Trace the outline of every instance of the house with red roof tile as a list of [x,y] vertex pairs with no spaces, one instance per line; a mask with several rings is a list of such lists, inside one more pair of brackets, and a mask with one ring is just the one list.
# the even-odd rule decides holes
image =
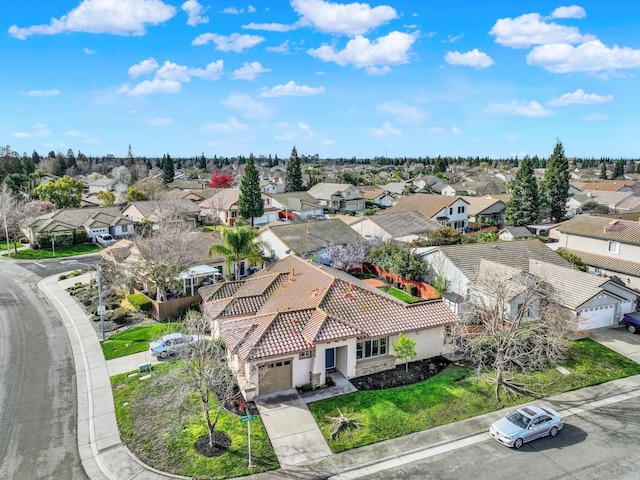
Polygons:
[[202,312],[211,319],[213,335],[223,339],[228,349],[229,361],[240,374],[238,381],[245,399],[250,400],[262,394],[308,384],[324,385],[328,373],[338,371],[348,379],[394,368],[398,362],[391,343],[402,333],[416,341],[417,361],[442,354],[444,341],[444,328],[459,320],[440,299],[407,304],[367,284],[344,272],[304,260],[292,254],[241,281],[211,285],[198,290],[203,299]]

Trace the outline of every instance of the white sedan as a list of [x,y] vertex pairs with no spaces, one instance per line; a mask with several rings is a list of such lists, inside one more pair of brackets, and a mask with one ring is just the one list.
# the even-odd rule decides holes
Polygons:
[[492,437],[504,445],[518,449],[525,443],[541,437],[548,436],[555,437],[559,430],[563,429],[563,423],[559,414],[553,409],[546,407],[533,405],[529,405],[518,409],[510,413],[505,417],[492,424],[490,428],[490,433]]
[[167,358],[178,353],[186,348],[196,343],[201,338],[197,335],[187,335],[179,332],[165,335],[161,339],[150,342],[149,350],[152,356],[156,357]]

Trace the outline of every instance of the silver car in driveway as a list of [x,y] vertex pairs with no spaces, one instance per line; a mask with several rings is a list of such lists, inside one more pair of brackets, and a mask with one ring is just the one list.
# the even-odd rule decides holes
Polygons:
[[195,344],[201,337],[197,335],[187,335],[179,332],[165,335],[161,339],[150,342],[150,346],[149,351],[152,356],[156,357],[167,358],[177,354],[181,351]]
[[510,413],[505,417],[492,424],[490,428],[490,433],[494,439],[509,447],[519,448],[525,443],[541,437],[548,436],[555,437],[563,427],[562,419],[556,411],[550,408],[536,405],[530,405],[518,409]]

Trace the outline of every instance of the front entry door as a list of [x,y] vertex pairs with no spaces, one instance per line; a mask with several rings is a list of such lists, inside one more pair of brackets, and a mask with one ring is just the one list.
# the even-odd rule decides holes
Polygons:
[[335,366],[335,348],[325,349],[325,368],[327,369],[334,368]]

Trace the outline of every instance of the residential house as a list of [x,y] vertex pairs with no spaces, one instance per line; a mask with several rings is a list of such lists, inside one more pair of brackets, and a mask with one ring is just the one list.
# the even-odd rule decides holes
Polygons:
[[[234,225],[239,216],[238,212],[239,208],[238,204],[241,193],[239,189],[231,188],[220,189],[205,201],[199,203],[200,213],[200,217],[209,219],[216,223],[230,227]],[[261,193],[262,198],[264,202],[264,215],[253,220],[254,225],[263,225],[277,220],[279,208],[273,206],[271,197],[267,194]]]
[[640,222],[596,216],[579,215],[557,227],[559,233],[558,246],[576,255],[588,266],[590,271],[600,275],[617,277],[628,287],[640,290]]
[[468,210],[469,224],[479,228],[485,225],[495,224],[502,225],[504,220],[504,216],[506,209],[506,201],[493,195],[485,195],[480,197],[468,196],[461,196],[469,205]]
[[293,219],[300,219],[305,220],[310,217],[319,216],[323,215],[323,209],[318,200],[310,195],[306,192],[291,192],[287,193],[274,194],[270,195],[272,199],[272,203],[275,208],[279,209],[281,214],[284,213],[283,218]]
[[193,202],[187,199],[182,199],[178,200],[151,200],[131,202],[123,208],[122,213],[124,216],[136,223],[147,221],[157,224],[164,223],[169,223],[180,226],[181,229],[186,230],[192,229],[197,226],[200,210],[199,206]]
[[500,240],[505,241],[509,241],[525,239],[529,238],[534,236],[527,227],[523,226],[519,226],[513,227],[505,227],[499,230],[497,235]]
[[451,190],[455,191],[449,184],[446,179],[430,175],[424,175],[408,181],[413,185],[414,193],[432,193],[444,195],[448,193],[444,193],[445,189],[448,192],[447,187],[451,187]]
[[[194,203],[198,203],[202,201],[209,197],[202,194],[206,191],[199,191],[199,192],[184,190],[180,188],[175,187],[170,189],[163,194],[163,199],[170,200],[188,200]],[[212,193],[213,193],[213,189],[209,189]]]
[[271,195],[278,193],[278,189],[277,184],[270,180],[260,180],[260,189],[263,193]]
[[389,214],[385,213],[360,217],[350,225],[357,233],[366,239],[377,239],[384,241],[393,239],[399,241],[410,242],[428,237],[429,233],[441,228],[441,225],[420,212],[399,212],[401,213]]
[[112,178],[107,177],[104,177],[93,180],[87,182],[88,194],[91,195],[96,194],[100,192],[113,192],[117,194],[122,194],[126,193],[127,188],[127,184],[119,180]]
[[116,238],[125,237],[134,234],[133,222],[122,215],[118,207],[109,207],[82,208],[72,209],[62,209],[42,215],[32,220],[23,228],[23,232],[28,239],[30,243],[37,243],[40,235],[54,236],[58,234],[72,234],[78,230],[84,230],[88,238],[92,240],[99,234],[109,233]]
[[393,193],[388,190],[377,187],[359,187],[361,195],[364,198],[366,203],[371,203],[378,206],[389,207],[393,205],[394,200],[398,198],[398,195]]
[[582,192],[592,191],[607,192],[629,192],[633,191],[632,188],[636,182],[632,180],[602,180],[604,181],[592,182],[571,182],[571,185]]
[[441,354],[443,349],[444,328],[458,320],[440,299],[407,304],[343,272],[313,263],[291,255],[239,282],[227,282],[202,288],[203,312],[213,318],[212,332],[224,340],[232,369],[239,372],[238,384],[246,400],[252,400],[257,396],[306,384],[319,385],[326,383],[327,374],[336,371],[348,379],[390,369],[403,361],[395,357],[393,342],[401,333],[416,341],[416,360],[427,359]]
[[572,196],[566,201],[567,209],[567,214],[571,216],[583,213],[583,205],[590,203],[606,206],[610,212],[627,211],[636,208],[640,206],[640,197],[631,191],[594,191],[590,190],[585,192],[579,193]]
[[297,255],[304,258],[313,258],[322,263],[328,263],[323,255],[328,247],[338,245],[354,245],[363,243],[364,239],[355,231],[339,219],[335,218],[316,222],[300,223],[275,223],[269,224],[262,228],[258,238],[267,246],[264,256],[275,260],[279,260],[289,255]]
[[469,202],[463,198],[430,194],[416,194],[405,197],[399,198],[392,208],[386,209],[386,214],[416,211],[420,212],[441,225],[450,227],[460,232],[465,232],[468,226]]
[[336,212],[340,210],[349,211],[364,211],[366,207],[365,199],[361,195],[358,187],[350,184],[332,183],[320,182],[309,189],[308,193],[319,201],[323,208]]

